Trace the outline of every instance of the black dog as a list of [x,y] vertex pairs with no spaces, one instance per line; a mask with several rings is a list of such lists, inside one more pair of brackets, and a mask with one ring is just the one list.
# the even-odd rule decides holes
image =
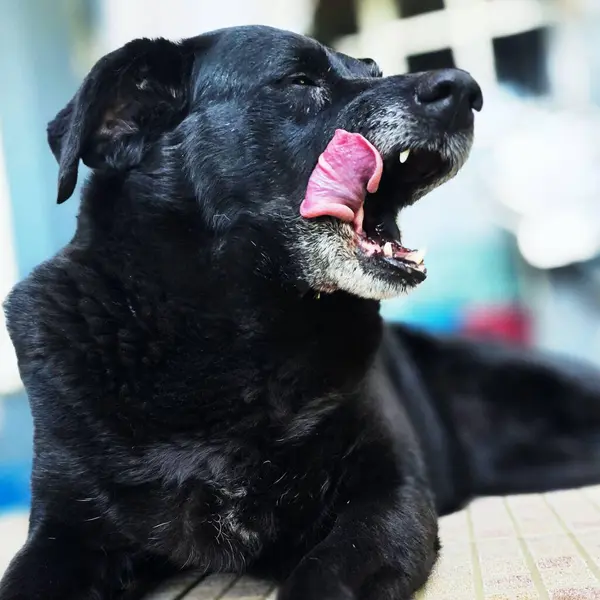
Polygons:
[[469,75],[455,70],[383,78],[374,61],[352,59],[299,36],[259,26],[219,31],[181,42],[137,40],[102,59],[49,127],[49,143],[60,164],[58,201],[65,201],[74,191],[80,159],[94,170],[83,194],[77,232],[69,245],[14,288],[5,309],[36,425],[30,536],[0,585],[0,600],[137,599],[162,579],[185,568],[256,573],[282,582],[281,600],[406,599],[426,581],[438,554],[437,517],[482,494],[541,490],[600,481],[600,377],[589,370],[544,362],[523,354],[383,327],[377,302],[416,285],[426,277],[421,256],[402,246],[395,219],[399,210],[455,174],[465,161],[472,141],[473,111],[482,108],[481,91]]

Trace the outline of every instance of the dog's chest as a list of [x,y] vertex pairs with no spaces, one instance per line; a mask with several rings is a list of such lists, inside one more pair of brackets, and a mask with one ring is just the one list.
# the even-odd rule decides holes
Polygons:
[[[261,545],[261,520],[260,515],[252,515],[247,505],[250,503],[247,497],[247,488],[241,486],[219,487],[213,494],[213,502],[211,503],[214,507],[206,516],[207,523],[213,528],[213,539],[215,544],[234,541],[251,551],[257,546]],[[263,528],[262,533],[266,533]]]
[[177,520],[171,527],[170,540],[175,543],[174,551],[177,558],[188,564],[198,564],[208,559],[212,567],[225,570],[238,569],[259,556],[263,550],[281,537],[282,533],[293,529],[301,535],[308,535],[309,531],[319,527],[332,485],[330,475],[323,471],[300,473],[288,472],[283,473],[265,486],[253,484],[202,485],[192,491],[180,505],[184,509],[178,511]]
[[288,472],[281,473],[278,478],[265,485],[257,485],[251,482],[246,486],[223,486],[214,490],[211,504],[213,508],[206,517],[213,525],[215,542],[227,536],[253,549],[255,545],[267,543],[276,537],[281,529],[285,529],[289,522],[293,521],[298,524],[305,520],[312,523],[317,517],[317,513],[323,506],[323,501],[328,495],[331,485],[331,475],[323,471],[299,473]]
[[261,446],[230,446],[199,444],[190,440],[156,447],[145,455],[144,474],[153,480],[153,499],[144,498],[147,519],[145,534],[149,532],[159,550],[168,554],[181,564],[196,565],[206,559],[220,569],[237,569],[260,554],[267,547],[293,531],[295,538],[321,528],[324,516],[331,513],[332,503],[337,496],[344,469],[340,467],[346,446],[340,443],[338,435],[319,435],[309,427],[310,423],[303,430],[309,428],[314,435],[301,438],[295,430],[294,444],[280,443]]

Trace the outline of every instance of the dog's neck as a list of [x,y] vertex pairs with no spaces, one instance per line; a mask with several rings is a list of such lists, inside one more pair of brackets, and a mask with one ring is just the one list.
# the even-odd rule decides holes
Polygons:
[[[150,198],[132,197],[115,181],[96,178],[84,195],[79,228],[75,243],[86,246],[86,252],[99,252],[109,259],[113,275],[123,286],[123,293],[142,297],[154,319],[160,320],[163,335],[191,355],[203,353],[203,344],[222,352],[221,371],[224,377],[256,351],[259,357],[261,348],[270,347],[270,365],[257,365],[253,377],[268,377],[274,372],[288,371],[290,376],[306,378],[315,394],[323,390],[351,389],[364,379],[374,358],[381,339],[381,322],[378,303],[339,292],[319,295],[295,277],[292,258],[284,261],[285,248],[277,241],[277,237],[244,235],[245,228],[216,235],[208,229],[192,203],[168,206],[158,204]],[[311,373],[293,373],[296,364],[311,364]],[[266,239],[270,245],[262,248],[253,240]],[[106,189],[115,185],[112,196]],[[149,324],[156,330],[157,322]]]

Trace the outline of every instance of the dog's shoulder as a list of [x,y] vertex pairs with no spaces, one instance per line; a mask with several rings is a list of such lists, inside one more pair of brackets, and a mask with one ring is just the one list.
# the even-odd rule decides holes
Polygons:
[[47,342],[51,332],[56,328],[60,328],[63,335],[68,336],[80,317],[77,304],[79,294],[72,294],[78,287],[78,280],[83,281],[83,277],[77,277],[77,265],[69,256],[66,249],[37,266],[24,278],[16,284],[7,297],[4,306],[7,323],[7,327],[19,356],[31,358],[38,354]]
[[90,390],[107,395],[125,393],[124,382],[130,379],[134,372],[141,369],[151,369],[160,359],[159,335],[155,327],[158,320],[143,281],[125,281],[100,254],[68,246],[54,257],[40,265],[13,288],[4,305],[8,330],[16,350],[24,380],[28,385],[32,383],[30,376],[38,383],[44,378],[72,394]]

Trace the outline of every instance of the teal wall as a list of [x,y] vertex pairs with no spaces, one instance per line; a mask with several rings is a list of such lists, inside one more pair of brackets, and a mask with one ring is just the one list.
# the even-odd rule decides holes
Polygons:
[[64,106],[77,87],[77,81],[71,67],[72,62],[70,22],[67,12],[69,4],[60,0],[0,0],[0,119],[14,224],[14,234],[19,274],[24,276],[37,264],[52,254],[70,238],[74,229],[76,202],[70,202],[58,207],[55,203],[57,167],[46,141],[45,131],[47,122]]
[[[76,90],[79,78],[73,71],[73,9],[81,5],[78,0],[0,0],[0,123],[12,213],[15,248],[19,276],[23,277],[35,266],[53,254],[70,239],[74,230],[77,202],[75,198],[60,206],[55,205],[57,166],[46,141],[46,124],[67,102]],[[24,393],[0,399],[3,418],[0,424],[0,510],[25,508],[29,501],[29,480],[32,428],[30,413]],[[0,239],[0,252],[8,241]]]

